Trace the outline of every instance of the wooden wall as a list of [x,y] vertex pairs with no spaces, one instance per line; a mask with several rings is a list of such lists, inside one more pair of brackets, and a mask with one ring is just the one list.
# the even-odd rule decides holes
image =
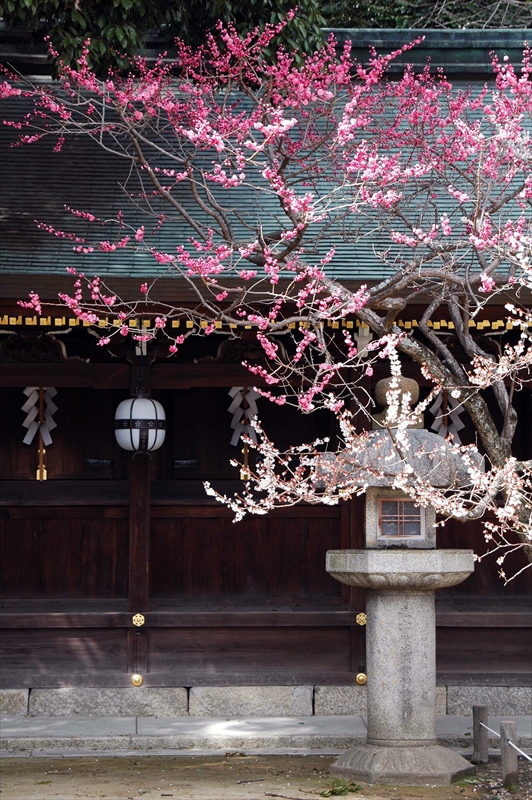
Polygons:
[[[355,623],[356,613],[364,610],[364,591],[341,586],[324,572],[327,549],[363,546],[363,497],[338,506],[300,506],[233,524],[229,511],[205,497],[201,480],[220,480],[220,489],[235,491],[238,472],[228,464],[236,449],[229,446],[228,387],[155,390],[167,411],[169,422],[167,441],[151,462],[151,508],[146,553],[133,555],[132,522],[127,457],[112,441],[113,410],[129,390],[63,387],[58,390],[53,441],[46,456],[50,479],[44,483],[35,482],[36,445],[23,446],[22,388],[4,389],[0,413],[0,478],[0,518],[2,635],[0,652],[4,686],[127,686],[132,672],[141,671],[149,685],[353,683],[357,672],[365,671],[364,630]],[[518,685],[529,680],[529,624],[524,602],[530,587],[530,571],[505,588],[498,577],[494,559],[485,559],[465,583],[441,593],[438,617],[438,668],[440,681]],[[279,443],[329,434],[326,417],[308,417],[266,404],[263,421]],[[450,523],[438,532],[438,546],[485,548],[479,523]],[[146,572],[146,604],[137,609],[139,574],[131,569],[135,563]],[[145,614],[146,624],[138,630],[131,622],[135,610]],[[85,459],[108,460],[109,466],[93,468]],[[194,461],[193,466],[175,466],[175,461]]]

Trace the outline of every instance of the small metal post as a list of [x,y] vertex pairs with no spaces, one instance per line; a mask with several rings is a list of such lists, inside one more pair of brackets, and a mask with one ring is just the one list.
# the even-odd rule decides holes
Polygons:
[[517,743],[517,736],[516,723],[512,721],[501,721],[500,725],[502,773],[504,787],[511,790],[517,789],[519,785],[518,778],[518,770],[517,753],[515,749],[510,746],[509,742]]
[[473,705],[473,750],[472,763],[479,764],[484,764],[488,763],[488,730],[480,724],[487,726],[488,722],[488,709],[486,705]]

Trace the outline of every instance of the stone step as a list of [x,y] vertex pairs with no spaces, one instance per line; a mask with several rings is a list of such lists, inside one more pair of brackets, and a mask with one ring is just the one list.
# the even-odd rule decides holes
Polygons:
[[[364,718],[360,716],[253,717],[235,719],[206,717],[147,718],[142,717],[26,717],[5,716],[1,718],[0,748],[8,753],[24,755],[36,754],[93,753],[99,751],[124,753],[137,752],[186,751],[190,753],[229,751],[290,753],[316,751],[324,753],[337,753],[365,739],[366,729]],[[437,719],[438,743],[450,747],[472,750],[472,717],[444,716]],[[517,725],[518,746],[525,750],[532,747],[532,716],[512,716]],[[502,717],[489,717],[489,727],[498,732]],[[498,739],[490,734],[490,747],[496,747]]]

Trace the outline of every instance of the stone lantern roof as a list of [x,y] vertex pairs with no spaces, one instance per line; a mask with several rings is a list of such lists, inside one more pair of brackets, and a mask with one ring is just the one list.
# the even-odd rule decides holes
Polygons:
[[362,486],[391,486],[395,478],[406,468],[411,468],[417,479],[421,478],[436,487],[465,487],[471,484],[470,467],[482,468],[482,457],[476,452],[470,452],[452,444],[447,440],[436,434],[423,429],[407,429],[399,439],[397,429],[385,429],[370,431],[363,440],[363,445],[355,452],[344,452],[339,455],[324,454],[319,470],[325,482],[329,483],[334,474],[335,483],[358,484]]

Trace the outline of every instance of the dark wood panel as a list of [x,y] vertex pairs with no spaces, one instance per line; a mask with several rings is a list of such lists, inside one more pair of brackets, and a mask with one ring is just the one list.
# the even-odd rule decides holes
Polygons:
[[44,600],[41,598],[31,599],[1,598],[0,603],[0,609],[2,613],[11,614],[85,614],[89,613],[104,614],[111,612],[127,611],[127,598],[57,598]]
[[82,574],[83,596],[87,598],[125,598],[128,594],[128,538],[127,521],[120,519],[106,519],[104,525],[100,520],[87,518],[83,522],[83,547]]
[[349,672],[349,628],[270,629],[243,628],[237,629],[227,628],[223,629],[182,629],[178,630],[162,629],[149,629],[149,673],[179,669],[225,672],[233,675],[240,672],[269,671],[271,675],[286,673],[309,672],[309,666],[317,674],[321,672]]
[[24,598],[42,596],[42,554],[41,550],[42,536],[42,523],[38,520],[2,520],[0,522],[1,561],[0,566],[0,596],[8,596]]
[[440,627],[436,631],[437,653],[437,667],[439,672],[494,672],[501,675],[511,672],[529,672],[532,664],[532,638],[528,631],[515,628],[497,628],[485,629]]
[[106,628],[124,628],[132,625],[131,621],[132,615],[128,612],[119,612],[108,611],[100,613],[96,612],[78,613],[74,612],[26,613],[18,613],[2,612],[0,619],[0,629],[8,630],[37,629]]
[[[211,481],[228,480],[239,481],[239,468],[231,465],[231,460],[241,458],[241,446],[231,446],[232,431],[230,427],[231,417],[227,412],[232,400],[226,388],[193,389],[167,393],[168,416],[173,419],[172,434],[173,459],[194,462],[187,469],[176,469],[172,477]],[[319,411],[311,415],[303,415],[289,406],[279,407],[264,400],[258,399],[259,415],[264,429],[281,451],[293,445],[314,441],[318,437],[330,436],[334,439],[336,433],[334,416],[327,412]],[[155,381],[159,370],[166,370],[174,365],[154,365],[152,375]],[[225,386],[253,384],[248,375],[245,381],[227,382]],[[184,374],[191,365],[176,365]],[[225,371],[230,365],[211,365]],[[255,459],[252,452],[251,463]]]
[[135,628],[128,630],[127,639],[127,668],[128,672],[146,675],[148,671],[148,645],[147,634],[144,629]]
[[[488,555],[480,562],[476,562],[474,572],[462,584],[438,591],[439,600],[454,598],[481,597],[490,597],[511,598],[516,596],[527,597],[532,593],[532,569],[527,569],[505,586],[499,575],[500,566],[496,562],[499,553],[492,555]],[[486,553],[488,548],[484,536],[482,520],[461,523],[455,520],[449,520],[444,527],[437,529],[437,547],[442,548],[470,548],[480,555]],[[514,575],[527,564],[523,551],[520,550],[508,556],[505,562],[505,570],[508,576]]]
[[92,519],[88,510],[86,517],[79,517],[79,509],[77,518],[64,519],[44,518],[0,520],[0,537],[2,553],[0,588],[1,596],[11,598],[64,598],[123,597],[127,596],[128,576],[128,528],[126,519]]
[[532,627],[532,597],[511,596],[507,597],[465,597],[450,599],[436,594],[436,617],[438,626],[445,627],[489,627],[512,628],[517,627],[528,628]]
[[290,519],[272,518],[251,518],[235,524],[226,519],[190,519],[158,518],[152,519],[150,593],[152,598],[172,597],[218,599],[229,605],[237,598],[244,598],[247,603],[259,603],[316,602],[318,598],[337,604],[341,602],[341,586],[325,572],[325,551],[341,546],[339,519],[314,519],[310,516]]
[[[118,447],[113,434],[113,423],[116,406],[124,396],[123,392],[108,391],[104,392],[93,389],[60,388],[54,398],[57,409],[54,413],[55,428],[52,433],[52,443],[46,448],[45,463],[48,475],[48,482],[64,479],[73,480],[119,479],[125,477],[126,454]],[[0,451],[0,479],[30,481],[35,484],[36,471],[38,460],[38,436],[29,445],[23,444],[25,430],[22,426],[25,416],[22,407],[26,397],[21,390],[3,390],[3,404],[0,413],[0,436],[5,446]],[[107,460],[111,466],[96,469],[88,467],[87,459]],[[4,496],[7,490],[12,491],[18,487],[11,485],[1,491]]]
[[[295,598],[300,599],[307,598],[312,592],[311,584],[315,566],[312,562],[312,558],[317,556],[319,552],[310,553],[310,544],[308,536],[308,527],[312,521],[299,519],[291,521],[287,527],[279,520],[270,520],[268,525],[267,538],[265,544],[270,568],[265,588],[270,597],[275,597],[281,600]],[[325,572],[325,553],[330,545],[323,550],[321,568],[320,572]],[[330,593],[339,596],[341,591],[335,586],[330,585]],[[336,524],[337,535],[335,540],[339,543],[339,525]],[[309,565],[311,570],[309,575]]]
[[79,629],[74,631],[58,630],[38,630],[4,631],[0,640],[0,657],[3,670],[38,673],[84,671],[88,673],[103,670],[126,670],[126,630]]
[[52,506],[42,506],[0,507],[0,520],[5,519],[77,519],[89,517],[94,520],[121,519],[129,519],[129,508],[126,506],[93,506],[87,507],[74,505],[61,507],[56,505]]
[[82,574],[82,566],[83,534],[80,521],[76,520],[64,520],[58,521],[49,519],[44,523],[41,538],[42,564],[42,597],[83,597]]

